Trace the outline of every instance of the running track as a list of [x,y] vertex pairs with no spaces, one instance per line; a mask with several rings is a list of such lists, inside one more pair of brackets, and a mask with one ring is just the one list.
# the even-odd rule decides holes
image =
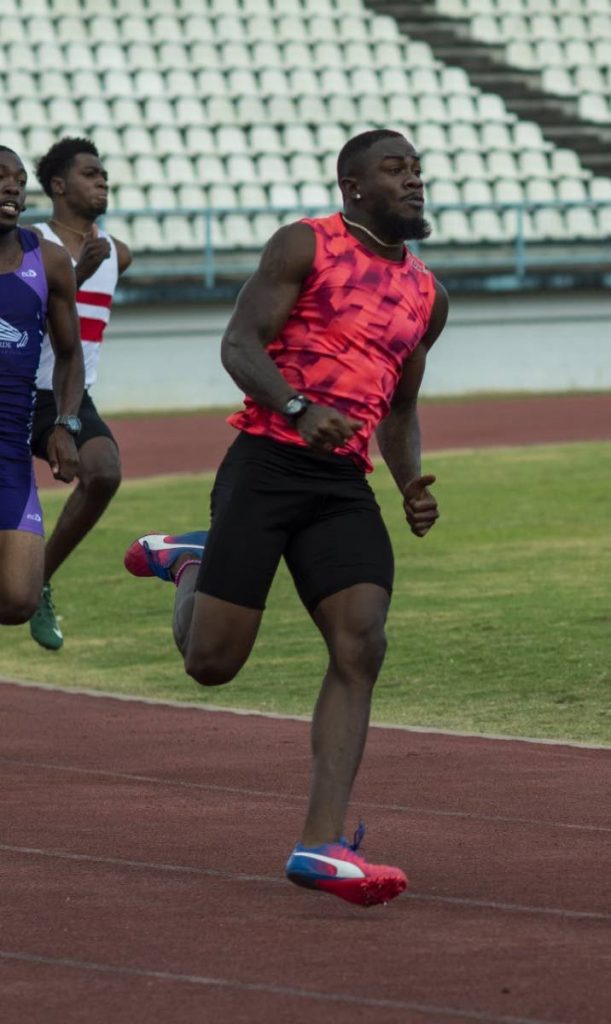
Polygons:
[[[335,1024],[438,1024],[473,1021],[509,1024],[607,1024],[610,1018],[609,958],[611,915],[610,750],[373,728],[353,802],[353,818],[361,814],[370,827],[364,850],[372,857],[406,867],[411,891],[386,908],[362,909],[294,888],[282,879],[282,865],[303,819],[309,762],[307,723],[84,695],[9,683],[0,685],[2,797],[2,922],[0,930],[0,1018],[3,1024],[307,1024],[313,1020]],[[202,463],[202,438],[213,436],[213,417],[187,418],[178,422],[169,465],[152,432],[156,422],[168,438],[168,423],[138,420],[116,424],[118,439],[157,455],[148,472],[213,467],[213,457]],[[482,405],[446,404],[450,437],[463,448],[482,415]],[[515,442],[565,439],[569,420],[580,440],[588,413],[564,406],[559,437],[544,436],[550,421]],[[611,438],[611,419],[606,398],[589,436]],[[505,420],[501,402],[485,443],[512,443],[493,428]],[[535,405],[510,416],[519,432]],[[178,437],[191,453],[191,466],[182,464]],[[128,475],[137,461],[123,449]]]

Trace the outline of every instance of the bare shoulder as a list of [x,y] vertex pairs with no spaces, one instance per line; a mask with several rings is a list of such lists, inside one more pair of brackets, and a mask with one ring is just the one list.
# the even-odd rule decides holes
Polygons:
[[110,236],[116,247],[119,274],[122,274],[131,264],[133,257],[130,249],[127,244],[113,236]]
[[447,314],[449,307],[449,295],[444,285],[435,277],[434,279],[435,289],[435,305],[439,305],[440,308],[444,308]]
[[271,236],[262,253],[258,274],[277,280],[303,280],[311,270],[315,254],[315,233],[309,224],[300,221],[281,227]]

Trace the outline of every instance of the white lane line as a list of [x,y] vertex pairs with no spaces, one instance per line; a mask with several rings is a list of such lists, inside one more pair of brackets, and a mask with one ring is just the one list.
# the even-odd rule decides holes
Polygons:
[[[259,790],[243,787],[235,787],[170,779],[115,771],[28,761],[0,756],[0,764],[14,765],[19,767],[93,776],[161,786],[167,786],[252,797],[302,803],[308,800],[306,796],[294,795],[272,790]],[[372,808],[421,816],[444,817],[500,823],[525,825],[540,828],[556,828],[595,833],[611,833],[611,826],[602,826],[541,820],[508,816],[491,815],[455,810],[442,810],[391,803],[387,804],[379,802],[358,801],[359,807]]]
[[[165,700],[140,696],[72,687],[63,687],[59,685],[3,678],[0,682],[0,686],[5,685],[41,689],[66,695],[108,699],[176,709],[193,710],[201,712],[228,714],[239,716],[303,722],[310,723],[311,716],[265,712],[255,709],[232,708],[194,702]],[[611,751],[611,744],[598,744],[559,738],[529,737],[489,733],[475,733],[457,730],[447,730],[436,727],[413,726],[394,723],[372,722],[370,728],[377,729],[464,738],[543,745],[555,747],[569,747],[573,749]]]
[[168,971],[140,968],[86,961],[64,957],[59,958],[16,951],[0,950],[0,958],[32,964],[68,968],[84,971],[98,972],[117,976],[138,977],[236,991],[312,1000],[321,1003],[332,1003],[380,1009],[412,1011],[430,1016],[478,1021],[484,1024],[569,1024],[565,1022],[493,1014],[482,1011],[439,1006],[416,1002],[363,996],[341,992],[330,992],[265,983],[248,983],[235,979],[176,973]]
[[[0,851],[28,856],[113,866],[132,869],[165,872],[208,877],[244,883],[287,884],[284,876],[280,874],[271,876],[252,874],[236,873],[226,870],[145,861],[123,858],[84,854],[61,850],[26,847],[0,843]],[[402,898],[415,901],[446,904],[488,910],[533,915],[540,915],[587,921],[611,922],[611,914],[589,911],[526,905],[456,896],[444,896],[439,894],[407,892]]]

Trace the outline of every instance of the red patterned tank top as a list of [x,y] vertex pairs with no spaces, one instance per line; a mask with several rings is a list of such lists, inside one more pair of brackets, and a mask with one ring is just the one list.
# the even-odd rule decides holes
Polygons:
[[[406,359],[415,349],[427,330],[435,297],[435,279],[428,269],[406,248],[403,262],[394,262],[370,252],[347,230],[339,213],[323,218],[303,218],[316,234],[315,260],[297,301],[279,336],[266,349],[289,384],[316,403],[326,405],[363,422],[361,429],[335,453],[348,455],[367,472],[373,469],[367,452],[372,433],[388,412]],[[306,445],[300,435],[283,416],[245,397],[245,408],[227,418],[229,423],[243,431],[298,445]]]

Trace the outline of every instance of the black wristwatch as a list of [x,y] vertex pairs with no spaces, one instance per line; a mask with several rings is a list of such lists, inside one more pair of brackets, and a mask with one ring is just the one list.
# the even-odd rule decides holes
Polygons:
[[310,404],[310,400],[302,394],[296,394],[289,399],[284,405],[281,410],[282,415],[291,421],[294,422],[305,413]]
[[74,437],[78,436],[81,430],[81,420],[75,415],[62,416],[58,415],[54,422],[54,426],[62,426]]

